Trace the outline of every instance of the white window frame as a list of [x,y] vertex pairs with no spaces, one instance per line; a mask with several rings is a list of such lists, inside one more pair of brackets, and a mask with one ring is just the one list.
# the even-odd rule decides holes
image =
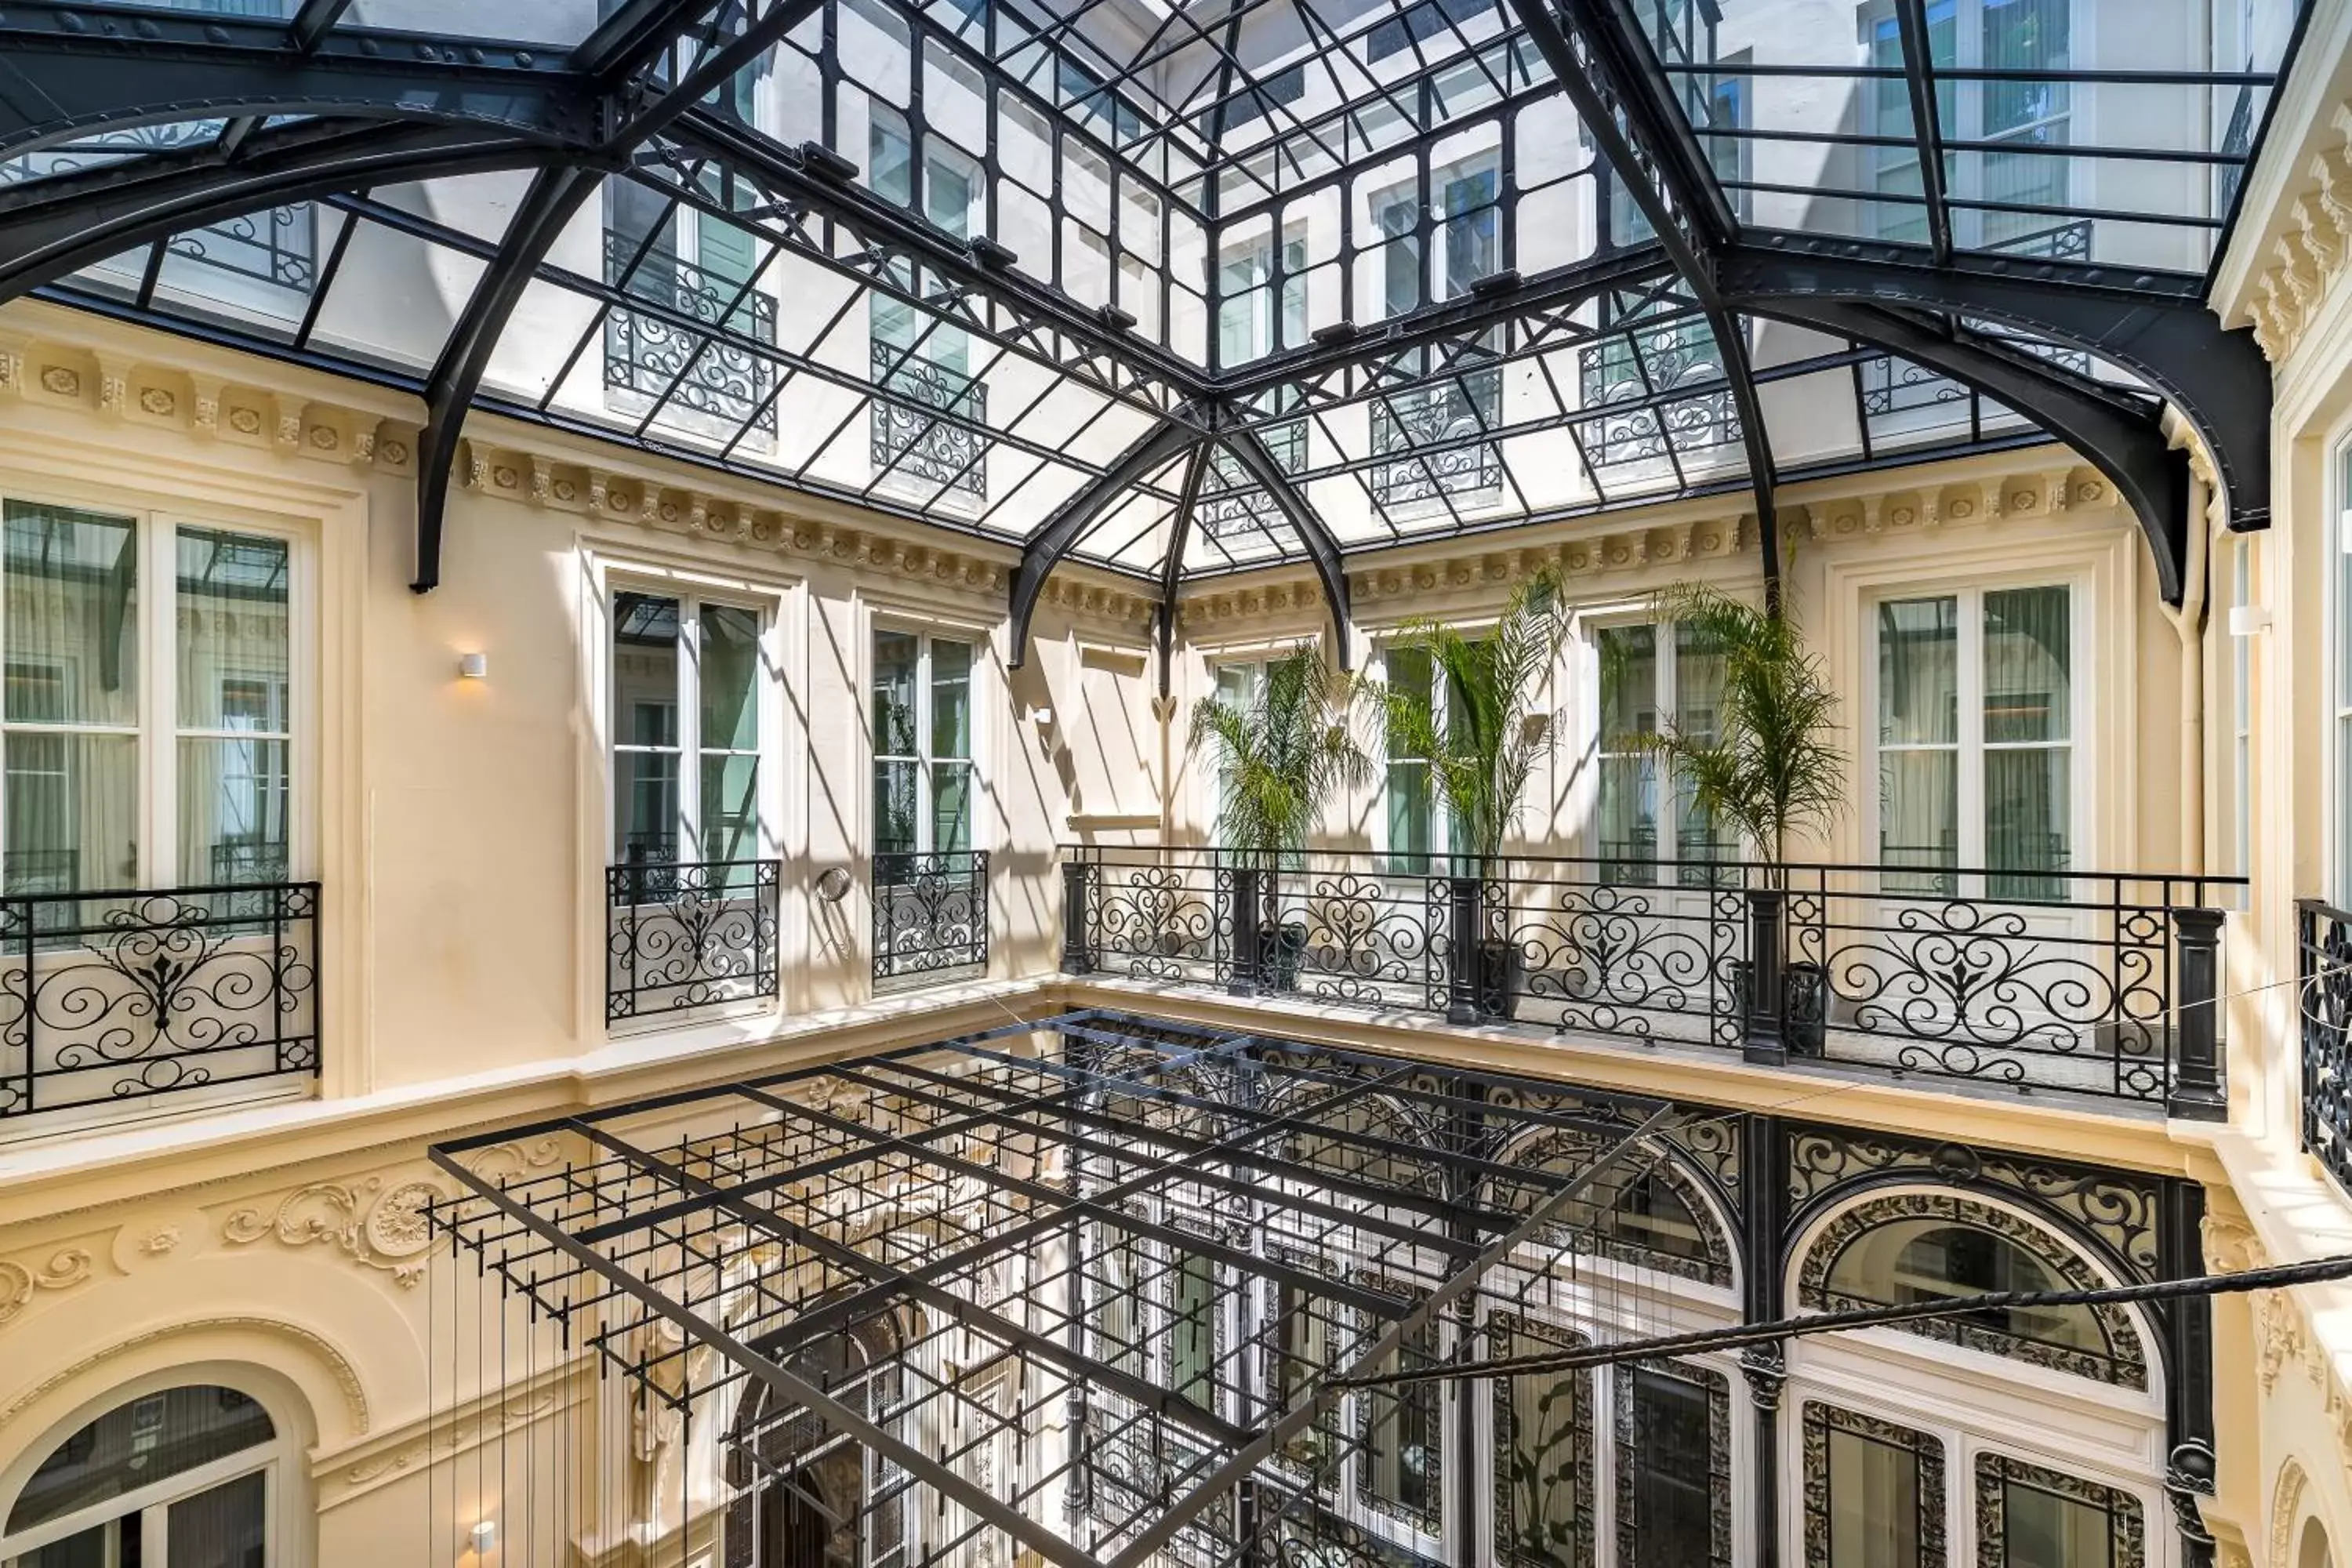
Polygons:
[[[132,521],[136,529],[138,716],[131,725],[89,725],[0,722],[0,832],[5,831],[5,733],[134,736],[139,745],[136,866],[129,889],[165,889],[211,884],[209,876],[192,883],[178,874],[180,740],[288,741],[287,880],[305,880],[314,874],[316,746],[316,568],[310,531],[276,519],[168,506],[134,504],[35,488],[5,486],[0,498]],[[176,542],[181,528],[240,533],[283,543],[288,551],[288,685],[284,715],[289,730],[268,731],[184,728],[179,719]],[[5,594],[0,594],[0,650],[5,646]],[[78,877],[76,891],[103,891]]]
[[[1857,627],[1861,679],[1855,726],[1861,736],[1862,858],[1876,865],[1881,856],[1878,610],[1882,604],[1940,598],[1958,599],[1958,684],[1956,866],[1967,871],[1985,866],[1983,600],[1987,593],[2012,589],[2064,587],[2069,595],[2069,706],[2067,738],[2062,744],[2069,755],[2068,864],[2058,872],[2062,900],[2070,883],[2064,876],[2095,861],[2097,839],[2091,831],[2090,814],[2096,774],[2088,756],[2098,742],[2087,671],[2102,651],[2091,613],[2095,584],[2088,569],[2075,564],[1958,579],[1939,578],[1875,584],[1861,595]],[[1985,898],[1985,876],[1957,877],[1956,897]],[[1997,744],[1995,750],[2054,749],[2053,742]]]
[[758,745],[751,753],[727,748],[728,756],[753,755],[758,766],[756,843],[751,859],[781,858],[777,784],[780,763],[772,694],[782,687],[778,644],[778,606],[774,599],[753,593],[734,592],[686,580],[616,570],[606,584],[607,648],[605,655],[608,737],[605,763],[610,800],[604,837],[608,865],[625,864],[620,839],[622,803],[618,759],[624,752],[650,754],[664,749],[623,742],[615,709],[619,688],[614,617],[622,594],[648,594],[670,599],[678,605],[677,705],[677,864],[697,864],[702,861],[699,616],[703,605],[716,605],[754,615],[758,619],[759,667],[754,708],[758,724]]
[[2334,538],[2322,546],[2326,559],[2324,681],[2328,728],[2322,774],[2326,783],[2326,798],[2334,804],[2322,821],[2329,901],[2340,908],[2352,904],[2352,797],[2346,793],[2352,788],[2352,435],[2346,435],[2335,447],[2329,475]]
[[[903,614],[887,614],[872,618],[866,639],[866,679],[862,691],[868,754],[866,775],[870,854],[881,854],[880,803],[874,772],[883,763],[912,763],[917,779],[915,843],[911,850],[889,852],[926,855],[975,851],[987,847],[981,819],[984,768],[984,713],[990,711],[981,698],[992,645],[986,636],[956,625],[926,626]],[[877,672],[875,642],[887,634],[917,638],[915,734],[917,749],[911,754],[882,752],[880,735],[873,731],[873,703]],[[938,640],[967,646],[971,649],[967,700],[970,706],[969,756],[943,759],[931,753],[933,713],[932,649]],[[933,766],[940,762],[961,762],[970,771],[968,843],[962,851],[942,851],[936,847]]]
[[[1604,633],[1649,626],[1654,631],[1657,683],[1653,710],[1663,722],[1671,722],[1677,710],[1679,669],[1673,626],[1638,609],[1580,616],[1575,633],[1587,673],[1581,687],[1593,761],[1591,803],[1577,836],[1585,856],[1600,862],[1650,860],[1661,874],[1653,886],[1702,889],[1706,884],[1685,882],[1678,873],[1683,865],[1678,802],[1682,788],[1660,761],[1646,758],[1658,804],[1654,823],[1657,838],[1652,857],[1615,857],[1601,841],[1603,761],[1639,755],[1609,749],[1610,737],[1601,729],[1606,711],[1601,638]],[[1736,858],[1747,859],[1756,847],[1741,843],[1731,846]]]
[[[2230,822],[2232,871],[2241,876],[2251,876],[2252,857],[2253,698],[2253,627],[2232,625],[2228,627],[2230,699]],[[2227,535],[2231,611],[2251,613],[2254,601],[2253,538],[2244,534]]]
[[[1394,768],[1419,766],[1428,777],[1431,765],[1425,758],[1395,758],[1387,753],[1385,715],[1377,720],[1381,731],[1380,780],[1371,816],[1371,839],[1383,867],[1395,875],[1443,875],[1456,852],[1454,819],[1433,777],[1428,778],[1430,819],[1427,866],[1395,863],[1400,854],[1391,838],[1389,810],[1389,782]],[[1433,658],[1430,699],[1434,724],[1442,734],[1448,721],[1450,685]],[[1384,688],[1391,682],[1390,657],[1402,646],[1394,638],[1378,643],[1374,652],[1378,679]],[[1492,632],[1492,626],[1458,627],[1464,636],[1475,636]]]

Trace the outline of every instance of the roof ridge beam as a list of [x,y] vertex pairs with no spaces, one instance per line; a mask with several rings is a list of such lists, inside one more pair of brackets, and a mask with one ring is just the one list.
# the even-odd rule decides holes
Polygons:
[[1284,475],[1256,431],[1244,428],[1217,437],[1281,511],[1305,548],[1324,591],[1333,621],[1338,663],[1342,672],[1353,669],[1353,653],[1349,633],[1351,617],[1350,596],[1340,546],[1327,526]]
[[1010,632],[1007,665],[1016,669],[1025,664],[1032,618],[1049,574],[1104,512],[1137,489],[1144,479],[1204,440],[1201,432],[1180,419],[1164,420],[1127,448],[1112,465],[1060,503],[1025,545],[1012,580],[1009,603]]

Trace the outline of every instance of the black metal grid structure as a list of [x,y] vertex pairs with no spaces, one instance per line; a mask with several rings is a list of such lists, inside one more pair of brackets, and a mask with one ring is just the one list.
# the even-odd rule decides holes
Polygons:
[[[681,1422],[723,1422],[730,1495],[689,1503],[706,1514],[741,1504],[736,1531],[761,1530],[752,1498],[846,1447],[865,1454],[854,1499],[834,1498],[830,1528],[925,1543],[895,1562],[951,1561],[990,1531],[1064,1565],[1289,1560],[1286,1545],[1363,1529],[1329,1517],[1318,1499],[1341,1472],[1411,1443],[1438,1452],[1420,1396],[1367,1395],[1341,1409],[1339,1378],[1433,1364],[1483,1313],[1607,1302],[1629,1338],[1659,1331],[1661,1308],[1630,1279],[1618,1223],[1690,1117],[1654,1101],[1103,1015],[1076,1015],[894,1054],[663,1098],[436,1148],[462,1194],[431,1215],[512,1306]],[[470,1162],[493,1142],[561,1137],[578,1153],[564,1168],[494,1182]],[[1000,1437],[1022,1446],[1020,1480],[981,1473],[971,1458]]]
[[[1012,602],[1016,658],[1046,574],[1071,559],[1159,584],[1290,561],[1312,565],[1342,621],[1351,553],[1671,497],[1752,489],[1768,586],[1777,584],[1776,480],[2055,436],[2110,476],[2147,526],[2161,593],[2182,592],[2187,473],[2157,424],[2169,402],[2211,453],[2234,527],[2266,524],[2268,373],[2246,333],[2223,331],[2200,301],[2303,19],[2295,0],[2264,0],[2163,68],[2112,65],[2069,29],[2067,0],[1866,8],[1835,27],[1776,25],[1775,0],[1205,0],[1156,9],[1117,0],[644,0],[533,6],[532,37],[447,37],[420,4],[285,0],[283,16],[221,15],[203,0],[23,1],[0,16],[0,300],[31,291],[417,391],[425,399],[415,585],[435,584],[449,475],[468,407],[553,423],[1019,544]],[[403,337],[378,330],[387,267],[464,279],[459,296]],[[1831,397],[1853,409],[1851,433],[1815,451],[1774,423]],[[1827,95],[1846,106],[1829,128],[1803,125],[1794,105]]]
[[[768,1531],[813,1530],[892,1568],[1030,1550],[1059,1564],[1474,1563],[1505,1514],[1465,1464],[1481,1415],[1437,1389],[1537,1355],[1580,1365],[1633,1363],[1748,1389],[1751,1518],[1718,1486],[1708,1526],[1717,1539],[1773,1539],[1784,1342],[1871,1322],[1969,1314],[1970,1300],[1888,1304],[1788,1292],[1820,1217],[1988,1202],[2022,1211],[2076,1252],[2061,1295],[2135,1306],[2112,1322],[2132,1387],[2163,1385],[2168,1476],[2186,1561],[2212,1561],[2195,1500],[2212,1487],[2210,1294],[2243,1286],[2200,1273],[2201,1188],[2193,1181],[1742,1110],[1662,1101],[1096,1010],[455,1140],[432,1152],[458,1192],[427,1215],[457,1247],[436,1288],[434,1350],[453,1424],[478,1401],[534,1401],[559,1372],[581,1399],[551,1473],[501,1456],[504,1542],[525,1552],[530,1530],[593,1543],[626,1528],[654,1557],[694,1542],[753,1563]],[[688,1489],[677,1437],[701,1429],[724,1481]],[[1975,1342],[2056,1366],[2032,1333]],[[2337,1260],[2269,1283],[2337,1276]],[[541,1145],[563,1155],[524,1163],[512,1152]]]

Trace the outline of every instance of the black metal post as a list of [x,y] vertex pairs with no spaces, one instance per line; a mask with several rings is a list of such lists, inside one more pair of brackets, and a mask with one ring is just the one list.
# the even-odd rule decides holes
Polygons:
[[[1786,1314],[1784,1250],[1788,1226],[1787,1146],[1780,1120],[1773,1115],[1749,1115],[1740,1121],[1740,1277],[1743,1282],[1742,1319],[1748,1323],[1772,1322]],[[1742,1358],[1741,1368],[1750,1389],[1756,1447],[1752,1525],[1756,1545],[1752,1561],[1757,1568],[1778,1568],[1780,1560],[1780,1415],[1787,1375],[1787,1355],[1782,1341],[1755,1347]]]
[[1755,1421],[1754,1495],[1755,1550],[1750,1560],[1757,1568],[1780,1568],[1780,1555],[1779,1510],[1779,1417],[1787,1377],[1785,1357],[1780,1345],[1776,1343],[1751,1348],[1741,1358],[1741,1368],[1750,1392]]
[[[2218,1472],[2214,1441],[2211,1298],[2200,1295],[2185,1295],[2161,1304],[2160,1328],[2166,1353],[2168,1453],[2165,1486],[2181,1542],[2182,1568],[2214,1568],[2216,1542],[2202,1518],[2200,1499],[2214,1495]],[[2158,1272],[2166,1279],[2189,1279],[2203,1270],[2204,1188],[2196,1180],[2178,1177],[2166,1179],[2158,1234]],[[2220,917],[2216,911],[2200,910],[2192,912]]]
[[1784,1065],[1789,1055],[1783,1029],[1785,889],[1778,888],[1750,888],[1746,889],[1750,928],[1747,1028],[1743,1047],[1744,1060],[1767,1065]]
[[1235,995],[1255,994],[1259,988],[1260,947],[1260,871],[1255,865],[1235,864],[1225,889],[1230,901],[1225,922],[1233,933],[1233,958],[1229,991]]
[[1075,856],[1063,863],[1063,903],[1062,917],[1064,931],[1061,969],[1065,974],[1081,975],[1092,973],[1095,969],[1089,917],[1088,881],[1089,866],[1084,858]]
[[1447,1021],[1454,1025],[1476,1024],[1485,1011],[1482,991],[1483,878],[1457,876],[1449,878],[1449,926],[1450,968]]
[[2212,1121],[2227,1121],[2228,1105],[2219,1047],[2219,944],[2224,916],[2220,910],[2178,907],[2171,910],[2176,946],[2175,982],[2177,1008],[2175,1076],[2167,1112],[2173,1117]]

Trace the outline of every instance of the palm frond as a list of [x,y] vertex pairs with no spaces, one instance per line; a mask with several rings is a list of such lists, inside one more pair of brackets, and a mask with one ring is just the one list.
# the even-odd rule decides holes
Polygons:
[[1305,846],[1323,801],[1339,786],[1360,785],[1370,778],[1370,765],[1350,722],[1356,684],[1335,677],[1314,645],[1303,643],[1267,667],[1264,681],[1251,701],[1237,705],[1214,695],[1202,698],[1192,708],[1189,744],[1215,751],[1227,783],[1215,830],[1221,843],[1267,858]]

